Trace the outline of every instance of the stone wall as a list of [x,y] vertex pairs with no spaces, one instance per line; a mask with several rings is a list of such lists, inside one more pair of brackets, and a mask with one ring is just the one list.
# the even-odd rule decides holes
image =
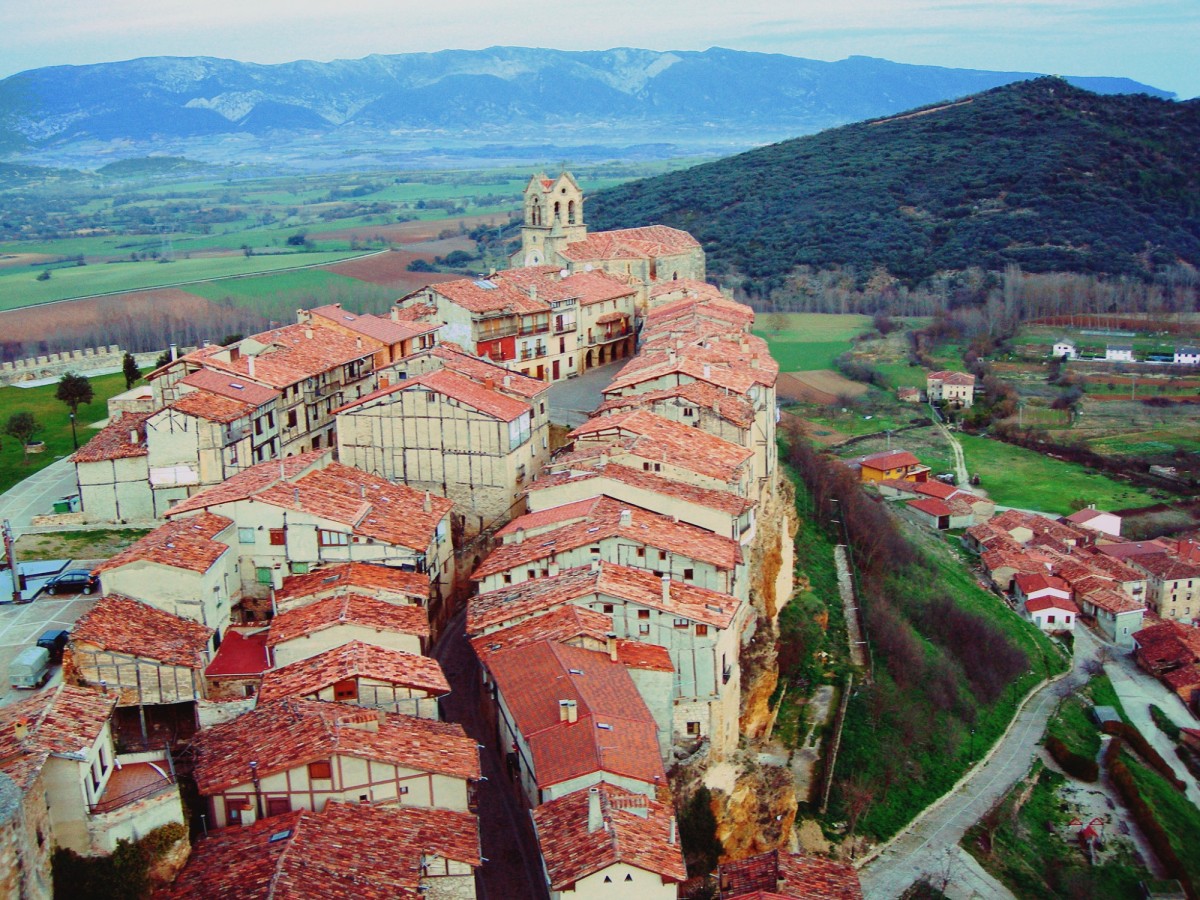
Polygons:
[[[117,344],[65,351],[0,363],[0,385],[60,376],[69,372],[84,374],[109,369],[120,369],[123,364],[124,351]],[[161,351],[134,354],[135,360],[144,371],[153,366]]]

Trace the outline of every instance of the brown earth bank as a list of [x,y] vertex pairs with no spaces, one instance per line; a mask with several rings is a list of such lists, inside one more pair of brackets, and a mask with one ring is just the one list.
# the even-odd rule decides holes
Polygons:
[[794,402],[808,402],[826,405],[834,405],[839,402],[839,397],[845,395],[856,397],[866,393],[869,389],[867,385],[846,378],[840,374],[831,370],[815,370],[790,373],[780,373],[776,389],[779,397]]

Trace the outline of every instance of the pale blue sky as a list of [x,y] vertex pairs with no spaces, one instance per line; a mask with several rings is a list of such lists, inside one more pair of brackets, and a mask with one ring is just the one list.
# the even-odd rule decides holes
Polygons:
[[265,63],[305,59],[357,58],[368,54],[479,48],[500,44],[582,50],[627,46],[664,50],[718,46],[832,60],[858,54],[911,63],[1069,75],[1126,76],[1176,93],[1182,98],[1200,96],[1200,1],[1163,0],[1138,3],[1109,0],[821,0],[657,0],[577,0],[561,5],[562,13],[540,22],[515,10],[551,10],[551,4],[521,6],[485,0],[350,0],[342,3],[319,0],[55,0],[25,3],[0,2],[0,77],[45,65],[81,64],[157,55],[208,55]]

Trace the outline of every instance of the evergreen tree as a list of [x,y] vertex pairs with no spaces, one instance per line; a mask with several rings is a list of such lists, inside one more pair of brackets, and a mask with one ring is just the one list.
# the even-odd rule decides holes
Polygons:
[[131,353],[126,351],[123,358],[123,373],[125,380],[127,390],[131,388],[141,377],[141,371],[135,359]]
[[93,388],[89,380],[85,377],[76,373],[68,373],[63,375],[58,385],[55,397],[68,406],[72,414],[76,413],[79,406],[88,404],[93,400],[94,394]]

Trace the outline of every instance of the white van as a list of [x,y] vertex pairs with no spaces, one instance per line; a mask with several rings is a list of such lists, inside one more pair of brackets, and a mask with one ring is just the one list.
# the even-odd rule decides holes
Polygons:
[[9,668],[9,678],[11,686],[15,688],[30,689],[41,687],[46,681],[50,674],[50,655],[48,650],[43,647],[31,646],[22,651],[13,661]]

